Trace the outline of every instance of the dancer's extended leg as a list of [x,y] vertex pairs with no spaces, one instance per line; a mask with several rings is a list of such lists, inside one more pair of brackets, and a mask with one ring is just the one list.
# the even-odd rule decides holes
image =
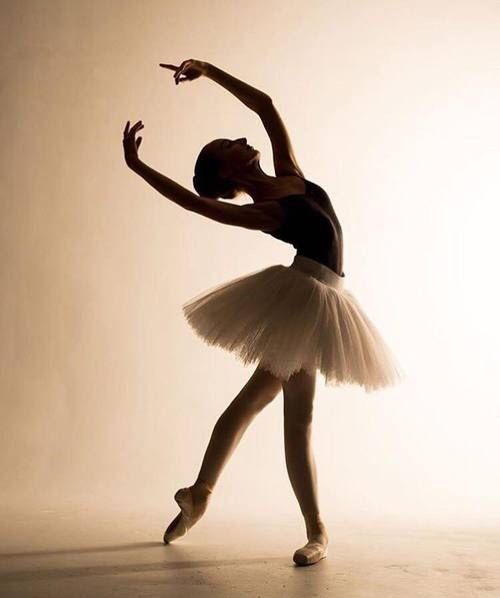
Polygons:
[[291,376],[288,381],[283,383],[284,399],[284,429],[286,464],[291,483],[305,521],[308,542],[296,551],[293,557],[294,562],[299,565],[309,565],[315,563],[327,555],[328,537],[325,526],[319,513],[316,466],[311,443],[311,431],[316,378],[314,374],[302,370]]
[[258,366],[248,381],[217,421],[214,428],[197,478],[192,486],[179,489],[176,493],[174,498],[182,510],[168,527],[163,539],[167,543],[184,535],[201,517],[207,508],[210,496],[219,477],[226,463],[234,451],[245,431],[256,415],[275,398],[282,388],[282,382],[268,371]]

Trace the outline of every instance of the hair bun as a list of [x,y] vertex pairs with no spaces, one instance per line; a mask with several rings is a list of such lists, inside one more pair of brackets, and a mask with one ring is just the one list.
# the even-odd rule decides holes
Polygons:
[[196,162],[194,175],[192,179],[194,187],[200,196],[204,196],[214,198],[234,199],[238,193],[237,187],[232,181],[225,177],[219,175],[220,164],[219,160],[206,150],[206,145],[200,153]]

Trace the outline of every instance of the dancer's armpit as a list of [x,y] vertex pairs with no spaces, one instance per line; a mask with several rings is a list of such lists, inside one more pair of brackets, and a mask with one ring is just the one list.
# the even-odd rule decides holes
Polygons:
[[267,201],[256,204],[235,205],[216,199],[204,197],[200,196],[192,209],[202,215],[218,222],[229,225],[239,226],[244,228],[265,231],[273,231],[281,225],[284,219],[284,211],[279,201]]

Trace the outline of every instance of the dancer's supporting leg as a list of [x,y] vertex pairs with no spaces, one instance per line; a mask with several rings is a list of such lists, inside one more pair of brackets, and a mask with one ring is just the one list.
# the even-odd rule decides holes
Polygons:
[[290,480],[304,517],[308,542],[295,552],[293,559],[298,565],[307,565],[315,563],[327,555],[328,536],[319,512],[316,467],[311,441],[311,431],[316,378],[314,374],[309,373],[304,370],[300,370],[287,381],[283,383],[284,401],[284,430],[286,465]]

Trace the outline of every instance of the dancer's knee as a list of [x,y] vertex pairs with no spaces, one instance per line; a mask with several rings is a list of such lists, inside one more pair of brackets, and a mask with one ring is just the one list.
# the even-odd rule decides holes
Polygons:
[[284,412],[284,425],[287,430],[291,430],[298,433],[307,431],[311,428],[313,420],[313,414],[312,410],[306,410],[298,412],[295,411],[291,413],[285,409]]
[[272,374],[259,366],[255,371],[233,401],[235,408],[246,410],[252,413],[258,412],[275,399],[278,394],[281,390],[281,381]]

